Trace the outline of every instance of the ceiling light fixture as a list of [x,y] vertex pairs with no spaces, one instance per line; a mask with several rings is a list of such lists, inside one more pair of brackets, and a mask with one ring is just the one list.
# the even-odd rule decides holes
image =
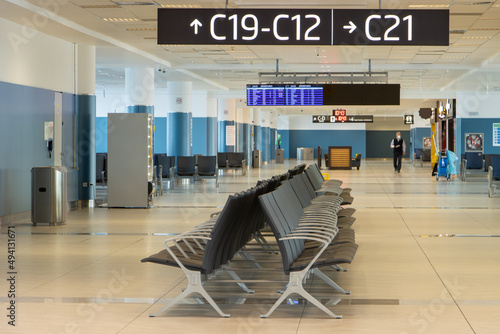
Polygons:
[[431,4],[433,5],[427,4],[421,4],[419,5],[409,5],[409,8],[448,8],[449,6],[449,4]]
[[180,4],[174,5],[176,4],[169,4],[171,5],[165,4],[167,5],[161,5],[161,7],[168,8],[202,8],[202,6],[200,5],[186,5]]
[[115,22],[124,23],[133,22],[137,22],[141,21],[140,19],[136,18],[104,18],[102,19],[108,22]]

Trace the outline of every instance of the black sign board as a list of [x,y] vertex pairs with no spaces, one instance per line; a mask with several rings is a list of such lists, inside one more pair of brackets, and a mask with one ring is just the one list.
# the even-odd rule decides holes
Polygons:
[[449,46],[449,10],[399,10],[355,9],[181,9],[159,8],[158,13],[158,44],[275,45],[436,45]]
[[414,124],[414,119],[413,115],[404,115],[404,124],[408,125],[409,124]]
[[312,119],[313,123],[373,123],[373,115],[358,115],[346,116],[324,115],[313,115]]

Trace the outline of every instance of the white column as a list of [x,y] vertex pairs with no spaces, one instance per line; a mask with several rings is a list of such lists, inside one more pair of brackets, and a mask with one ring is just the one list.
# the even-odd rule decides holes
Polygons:
[[154,106],[154,68],[125,68],[125,92],[127,95],[128,101],[128,105],[133,106]]

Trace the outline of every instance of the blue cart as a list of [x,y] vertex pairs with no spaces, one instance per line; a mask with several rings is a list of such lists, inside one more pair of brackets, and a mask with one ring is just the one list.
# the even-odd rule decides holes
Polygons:
[[436,176],[436,180],[439,180],[439,177],[446,177],[447,181],[451,180],[450,179],[450,175],[448,167],[448,159],[445,152],[442,152],[438,161],[438,167]]

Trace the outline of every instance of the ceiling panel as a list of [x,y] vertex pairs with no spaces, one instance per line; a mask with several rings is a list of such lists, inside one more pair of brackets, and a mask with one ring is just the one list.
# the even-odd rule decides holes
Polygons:
[[[157,60],[174,63],[176,68],[187,70],[231,89],[242,90],[246,82],[258,82],[258,72],[273,72],[277,67],[281,71],[295,72],[306,71],[312,72],[335,71],[367,71],[371,59],[372,71],[389,71],[389,82],[401,82],[403,89],[402,94],[412,94],[416,92],[440,92],[441,88],[463,76],[460,82],[467,81],[471,69],[499,71],[500,63],[498,55],[500,51],[500,1],[493,8],[488,1],[454,0],[383,0],[381,5],[393,8],[449,8],[451,12],[450,21],[450,46],[391,46],[330,46],[322,47],[308,46],[298,47],[209,45],[191,46],[182,45],[156,46],[156,30],[147,30],[156,28],[156,13],[158,6],[123,5],[117,8],[114,2],[107,0],[71,0],[66,4],[61,4],[57,14],[70,21],[124,44],[131,50],[135,48],[136,54],[117,47],[112,56],[107,52],[98,52],[97,58],[98,66],[102,72],[97,76],[109,85],[120,78],[114,71],[107,76],[103,67],[114,68],[136,66],[159,66]],[[254,8],[263,7],[292,8],[378,8],[379,0],[314,0],[307,2],[300,0],[237,0],[228,2],[229,7]],[[89,44],[89,38],[85,39],[77,27],[67,27],[61,30],[62,24],[51,23],[42,29],[46,32],[77,43],[82,40]],[[202,0],[157,0],[158,4],[163,6],[224,7],[226,1]],[[199,85],[199,80],[177,71],[170,70],[169,80],[191,80],[197,82],[195,86],[207,89],[220,89],[212,84]],[[9,19],[11,8],[0,1],[0,16]],[[142,19],[136,22],[106,22],[101,18],[119,18]],[[101,41],[98,35],[91,35],[95,45],[109,45],[109,41]],[[25,0],[39,6],[40,0]],[[105,6],[111,8],[96,8]]]

